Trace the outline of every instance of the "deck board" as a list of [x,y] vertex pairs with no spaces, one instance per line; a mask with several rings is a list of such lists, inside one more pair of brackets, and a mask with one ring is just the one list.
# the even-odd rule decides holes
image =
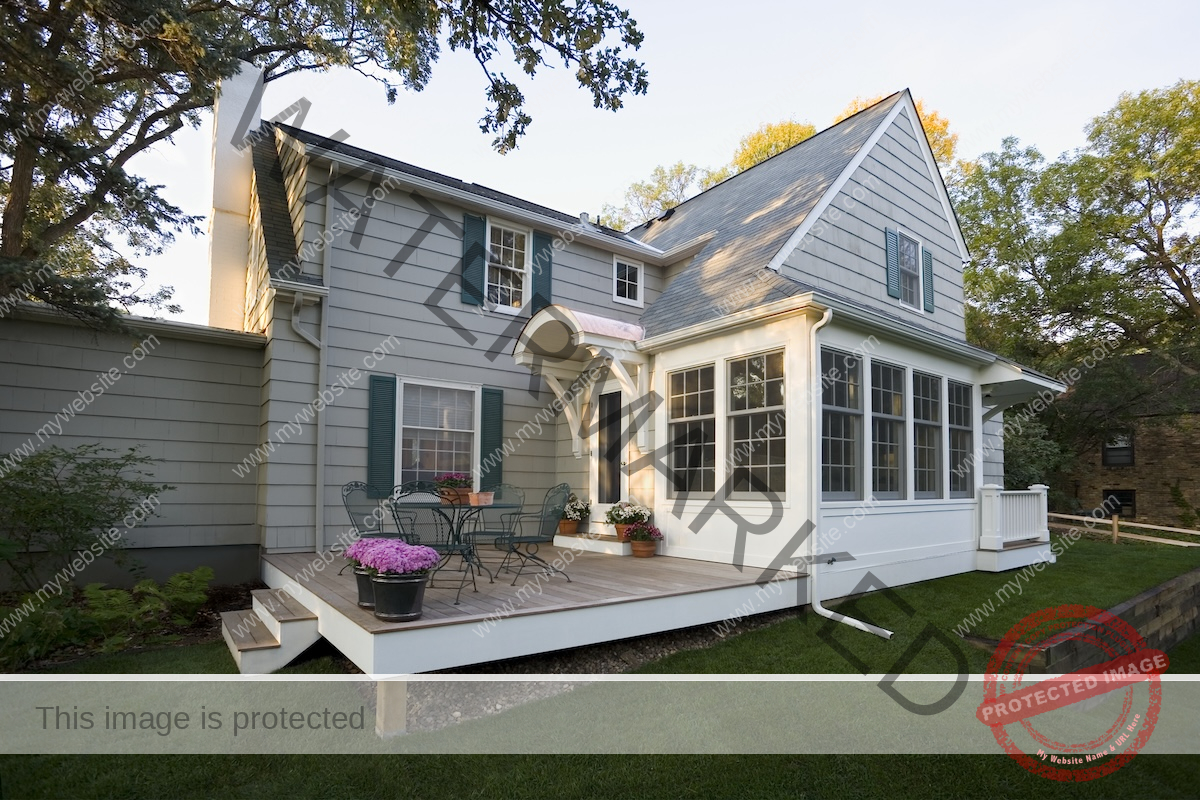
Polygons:
[[[336,569],[312,571],[313,554],[264,554],[263,559],[296,580],[359,627],[373,634],[448,625],[478,623],[495,614],[518,616],[623,603],[752,585],[763,575],[762,569],[750,567],[742,571],[731,565],[662,556],[646,559],[585,552],[576,554],[567,568],[571,581],[558,574],[548,577],[537,571],[527,571],[512,586],[513,572],[496,572],[501,560],[484,551],[484,564],[496,574],[496,583],[489,583],[486,574],[477,578],[478,592],[467,582],[458,605],[453,604],[460,575],[454,562],[437,577],[435,586],[426,589],[422,619],[403,623],[389,623],[376,619],[370,611],[358,608],[355,578],[349,571],[339,576]],[[546,546],[540,555],[552,562],[566,550]],[[342,566],[336,559],[333,566]]]

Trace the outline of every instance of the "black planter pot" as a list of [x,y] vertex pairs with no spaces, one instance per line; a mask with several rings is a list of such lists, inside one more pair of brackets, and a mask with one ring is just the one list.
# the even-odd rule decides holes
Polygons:
[[358,598],[357,605],[362,608],[371,609],[375,608],[375,597],[371,574],[364,568],[360,566],[355,566],[354,571],[356,578],[358,593]]
[[426,574],[410,575],[398,575],[378,574],[372,577],[375,604],[374,615],[383,621],[396,622],[414,620],[421,616],[423,598],[427,578]]

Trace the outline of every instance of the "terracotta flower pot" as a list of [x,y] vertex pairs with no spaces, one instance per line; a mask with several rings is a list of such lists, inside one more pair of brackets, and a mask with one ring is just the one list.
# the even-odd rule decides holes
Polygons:
[[558,524],[558,533],[562,535],[567,535],[569,536],[576,535],[579,522],[576,520],[561,519]]
[[493,504],[494,500],[494,492],[469,492],[469,501],[472,506],[489,506]]
[[632,555],[639,558],[647,558],[656,556],[657,546],[657,542],[653,541],[631,541]]
[[422,605],[427,579],[425,574],[407,574],[403,575],[387,574],[376,574],[372,579],[375,602],[374,614],[379,619],[391,622],[408,621],[418,619],[422,613]]
[[455,487],[451,488],[440,488],[438,491],[443,504],[447,504],[460,505],[469,504],[470,500],[471,489],[467,487]]
[[626,532],[630,525],[631,524],[614,524],[614,525],[618,539],[625,541],[626,539]]

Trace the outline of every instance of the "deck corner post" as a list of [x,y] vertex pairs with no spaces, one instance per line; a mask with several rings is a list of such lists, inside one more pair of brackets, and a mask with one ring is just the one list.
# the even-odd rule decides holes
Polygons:
[[376,719],[375,730],[378,737],[385,738],[405,734],[407,726],[407,680],[381,680],[376,682]]
[[987,484],[980,488],[980,540],[978,546],[979,550],[988,550],[997,551],[1003,549],[1001,494],[1003,488],[994,484]]

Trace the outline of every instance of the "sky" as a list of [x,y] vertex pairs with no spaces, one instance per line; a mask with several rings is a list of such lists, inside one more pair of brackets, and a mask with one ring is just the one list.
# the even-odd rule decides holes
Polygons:
[[[650,90],[615,113],[592,108],[590,96],[559,63],[530,81],[513,71],[508,74],[521,84],[534,122],[514,153],[499,155],[477,125],[485,109],[484,80],[479,67],[467,54],[443,52],[423,93],[401,91],[396,103],[388,106],[382,85],[349,70],[296,74],[268,84],[262,107],[268,119],[303,96],[312,103],[302,127],[325,136],[344,128],[351,144],[574,214],[587,210],[594,218],[605,202],[620,205],[625,189],[659,165],[682,161],[712,168],[728,162],[740,138],[763,123],[792,119],[825,128],[853,98],[882,95],[906,88],[949,119],[964,159],[998,149],[1004,136],[1015,136],[1051,157],[1083,145],[1085,124],[1114,104],[1120,95],[1200,78],[1200,51],[1194,40],[1200,25],[1200,3],[1169,0],[1155,4],[1153,18],[1131,2],[882,2],[832,3],[617,0],[637,21],[646,38],[638,55],[649,69]],[[208,216],[212,195],[210,113],[199,128],[179,132],[172,142],[132,160],[131,171],[164,188],[165,197],[188,212]],[[208,322],[208,238],[181,234],[162,255],[138,260],[149,269],[148,286],[172,285],[183,313],[172,318],[202,324]]]

